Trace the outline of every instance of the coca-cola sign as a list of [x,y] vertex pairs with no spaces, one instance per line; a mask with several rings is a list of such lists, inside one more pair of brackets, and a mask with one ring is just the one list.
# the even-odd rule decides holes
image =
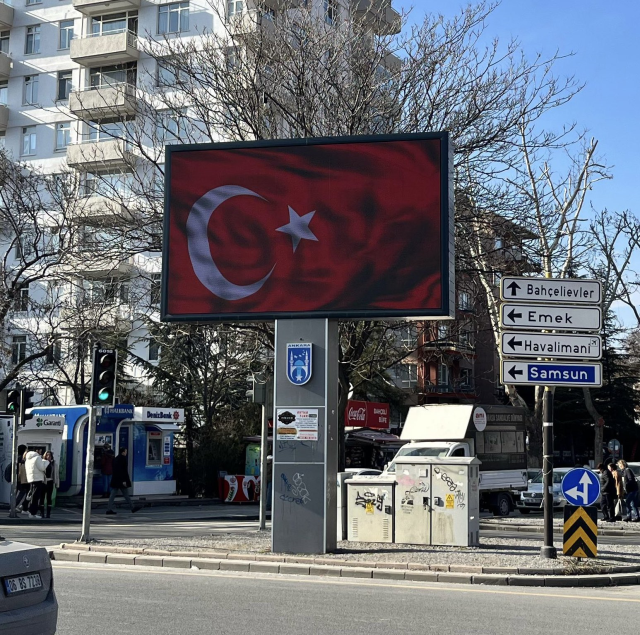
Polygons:
[[364,427],[378,429],[388,429],[390,425],[390,413],[389,404],[359,401],[348,401],[345,413],[345,426],[350,427]]

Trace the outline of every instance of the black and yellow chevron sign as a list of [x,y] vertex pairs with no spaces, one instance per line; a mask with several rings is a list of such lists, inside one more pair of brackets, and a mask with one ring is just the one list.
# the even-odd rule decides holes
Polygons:
[[583,558],[597,558],[597,509],[594,507],[586,507],[565,505],[564,512],[563,553],[565,555]]

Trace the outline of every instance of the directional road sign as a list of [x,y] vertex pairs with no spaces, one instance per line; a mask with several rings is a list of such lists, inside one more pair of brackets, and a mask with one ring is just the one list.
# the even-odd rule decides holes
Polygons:
[[502,277],[501,282],[501,300],[553,303],[600,304],[602,299],[602,284],[596,280],[535,278],[519,277]]
[[555,386],[600,387],[602,383],[602,367],[599,362],[578,364],[576,363],[544,362],[531,361],[531,362],[508,360],[502,359],[501,364],[501,383],[509,385],[532,385]]
[[562,482],[562,493],[567,502],[571,505],[580,506],[586,506],[594,504],[600,494],[600,483],[599,479],[591,470],[584,468],[576,468],[567,472]]
[[602,320],[601,309],[597,307],[585,307],[569,305],[555,305],[551,306],[531,304],[514,304],[506,302],[501,305],[501,327],[508,328],[543,330],[586,331],[597,331],[601,328]]
[[507,331],[501,333],[501,345],[500,349],[501,355],[509,357],[542,358],[597,360],[601,358],[602,350],[601,337],[597,335],[582,335]]
[[597,509],[594,507],[577,507],[570,505],[565,505],[564,510],[563,543],[563,551],[564,555],[579,557],[597,557]]

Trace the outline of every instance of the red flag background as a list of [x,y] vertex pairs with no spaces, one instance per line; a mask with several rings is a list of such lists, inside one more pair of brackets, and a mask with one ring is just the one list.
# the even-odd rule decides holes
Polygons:
[[[449,272],[442,270],[442,231],[448,236],[441,208],[442,138],[430,138],[260,147],[248,145],[241,147],[172,148],[168,154],[169,218],[165,225],[165,293],[163,299],[163,318],[220,319],[305,312],[345,317],[369,310],[373,316],[427,315],[447,308],[443,303],[443,282]],[[207,225],[211,255],[219,270],[232,284],[249,285],[261,279],[275,266],[272,274],[259,291],[243,299],[225,300],[213,294],[199,280],[190,261],[185,224],[194,203],[209,190],[226,185],[243,186],[264,198],[236,196],[219,205]],[[300,216],[316,211],[308,226],[318,241],[302,239],[294,253],[291,236],[275,230],[289,223],[289,205]]]

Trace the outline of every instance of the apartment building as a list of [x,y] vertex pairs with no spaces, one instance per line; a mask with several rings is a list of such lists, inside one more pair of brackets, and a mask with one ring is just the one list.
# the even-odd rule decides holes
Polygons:
[[[5,336],[14,364],[30,355],[30,341],[49,329],[77,333],[79,339],[105,332],[116,332],[132,353],[153,364],[161,353],[149,335],[146,323],[159,317],[161,252],[134,250],[125,260],[108,250],[96,259],[97,248],[109,240],[109,221],[123,221],[136,213],[136,197],[143,191],[155,191],[161,200],[162,183],[157,174],[164,142],[181,142],[181,123],[170,116],[165,120],[162,133],[151,132],[136,152],[126,135],[141,111],[140,103],[154,104],[154,91],[178,90],[174,74],[157,56],[149,54],[149,44],[180,38],[197,40],[204,33],[233,31],[234,47],[242,48],[244,36],[257,28],[268,29],[284,11],[313,10],[330,26],[347,10],[371,33],[398,33],[401,17],[386,0],[316,0],[313,4],[296,0],[267,0],[259,6],[245,0],[223,0],[211,6],[206,0],[189,0],[177,2],[129,0],[1,0],[0,5],[0,142],[8,156],[60,179],[61,187],[71,181],[73,205],[80,209],[84,223],[76,236],[77,253],[65,262],[65,276],[40,280],[22,289],[5,325]],[[89,352],[80,350],[76,341],[74,351],[65,350],[72,338],[65,338],[38,362],[40,378],[61,371],[60,360],[70,359],[82,372]],[[16,236],[6,232],[0,239],[11,250],[7,262],[9,267],[18,262],[29,247],[29,236]],[[47,306],[47,298],[67,297],[45,322],[31,310],[32,305]],[[51,390],[43,387],[44,395],[66,405],[74,402],[73,388]],[[141,378],[141,371],[131,364],[126,369],[131,376]],[[389,55],[390,66],[400,61]],[[190,109],[186,99],[182,111]],[[189,141],[199,140],[191,134]]]

